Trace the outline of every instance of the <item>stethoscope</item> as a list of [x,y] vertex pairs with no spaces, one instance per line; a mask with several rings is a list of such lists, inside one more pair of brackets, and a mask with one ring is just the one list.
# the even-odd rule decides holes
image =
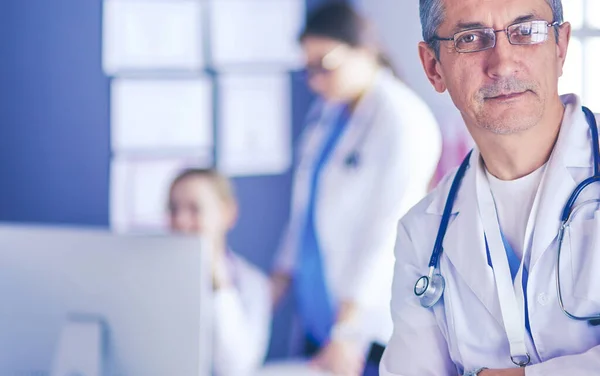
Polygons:
[[361,151],[364,147],[365,143],[368,138],[373,127],[371,126],[363,126],[360,136],[351,150],[344,159],[344,166],[349,169],[354,169],[355,170],[359,168],[361,164]]
[[[428,274],[419,278],[414,287],[414,294],[419,298],[421,306],[425,308],[432,308],[441,298],[445,289],[445,281],[443,276],[435,271],[439,266],[439,260],[443,249],[442,245],[450,219],[452,209],[458,190],[467,170],[472,152],[471,150],[461,164],[452,183],[446,202],[430,261],[428,266],[429,270]],[[586,107],[582,107],[592,136],[592,147],[594,163],[594,174],[579,184],[574,190],[566,203],[561,216],[561,224],[558,236],[559,243],[556,270],[556,278],[558,302],[561,309],[567,317],[575,320],[588,321],[593,325],[600,325],[600,313],[589,316],[578,316],[571,313],[564,307],[562,296],[559,270],[560,266],[560,255],[565,231],[569,226],[574,215],[578,210],[575,206],[575,202],[583,190],[591,184],[600,181],[600,146],[596,120],[593,113]]]
[[[360,159],[360,153],[358,147],[361,145],[355,146],[355,149],[350,152],[346,157],[344,161],[344,164],[347,168],[352,169],[357,169],[360,165],[361,160]],[[364,142],[363,140],[359,140],[360,143]]]

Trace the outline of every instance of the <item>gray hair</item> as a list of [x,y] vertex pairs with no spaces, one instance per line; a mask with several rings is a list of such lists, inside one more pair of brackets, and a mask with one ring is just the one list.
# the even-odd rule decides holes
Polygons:
[[[440,42],[434,39],[439,27],[444,20],[445,12],[443,0],[420,0],[420,15],[423,39],[435,52],[438,59],[439,57]],[[564,18],[563,11],[562,0],[546,0],[551,8],[553,13],[553,22],[557,22],[562,23]],[[556,32],[555,35],[558,42],[558,27],[555,27]]]

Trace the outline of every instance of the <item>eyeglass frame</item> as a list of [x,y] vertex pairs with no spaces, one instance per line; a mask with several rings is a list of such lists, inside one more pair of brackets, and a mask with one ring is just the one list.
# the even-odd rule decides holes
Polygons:
[[[458,53],[470,53],[479,52],[495,48],[497,41],[496,33],[503,32],[506,34],[508,40],[511,45],[534,45],[544,43],[547,39],[548,32],[546,34],[546,38],[542,41],[534,43],[513,43],[509,33],[509,29],[515,26],[528,23],[539,22],[545,23],[547,28],[552,27],[557,28],[562,24],[558,21],[548,22],[544,20],[530,20],[526,21],[517,22],[507,26],[506,28],[497,30],[491,27],[480,27],[463,30],[454,33],[452,37],[448,38],[443,38],[435,35],[431,38],[429,43],[436,41],[452,41],[455,49]],[[457,37],[465,33],[474,31],[475,30],[481,30],[492,31],[494,36],[492,45],[484,48],[471,51],[462,50],[457,47],[456,42]]]
[[[305,74],[307,78],[310,78],[319,75],[328,75],[342,66],[344,62],[343,55],[348,50],[348,46],[344,44],[340,44],[324,55],[317,64],[306,64],[304,68]],[[342,55],[340,58],[340,53]]]

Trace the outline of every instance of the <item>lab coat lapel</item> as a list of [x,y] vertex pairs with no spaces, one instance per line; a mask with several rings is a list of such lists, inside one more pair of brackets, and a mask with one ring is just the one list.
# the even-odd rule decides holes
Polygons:
[[[476,169],[479,162],[480,154],[475,150],[472,154],[469,167],[459,189],[457,197],[453,206],[453,217],[447,231],[443,244],[443,252],[460,276],[499,324],[503,323],[494,282],[493,271],[488,264],[483,227],[478,212],[476,189],[475,183]],[[442,216],[443,209],[452,180],[447,181],[447,188],[430,207],[430,211]],[[448,289],[454,288],[452,285],[448,285]]]
[[332,160],[344,160],[354,152],[361,153],[362,146],[368,136],[369,132],[374,125],[375,117],[379,106],[382,101],[378,98],[381,88],[384,83],[386,72],[381,71],[379,74],[372,87],[357,104],[350,118],[346,129],[340,140],[338,147],[336,147]]
[[566,109],[558,138],[553,152],[550,158],[541,184],[540,197],[540,202],[536,216],[531,253],[530,270],[535,264],[550,247],[556,239],[559,231],[561,214],[570,195],[576,187],[577,183],[568,167],[591,167],[591,155],[590,143],[587,130],[588,126],[578,101],[568,104]]

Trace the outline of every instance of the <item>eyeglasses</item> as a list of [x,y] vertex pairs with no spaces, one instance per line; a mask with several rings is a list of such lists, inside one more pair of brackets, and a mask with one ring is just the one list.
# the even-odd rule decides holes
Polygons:
[[543,20],[534,20],[512,24],[504,29],[496,30],[492,28],[477,28],[461,31],[454,34],[452,38],[443,38],[436,36],[432,38],[433,40],[446,41],[453,41],[457,52],[462,53],[469,53],[481,51],[494,48],[496,44],[496,33],[501,32],[505,32],[507,36],[509,43],[513,45],[533,45],[542,43],[546,41],[548,37],[548,28],[558,26],[559,22],[549,23]]
[[343,63],[347,55],[347,47],[343,45],[339,45],[330,51],[322,58],[316,63],[307,63],[305,67],[306,75],[310,78],[319,75],[326,75],[339,68]]

